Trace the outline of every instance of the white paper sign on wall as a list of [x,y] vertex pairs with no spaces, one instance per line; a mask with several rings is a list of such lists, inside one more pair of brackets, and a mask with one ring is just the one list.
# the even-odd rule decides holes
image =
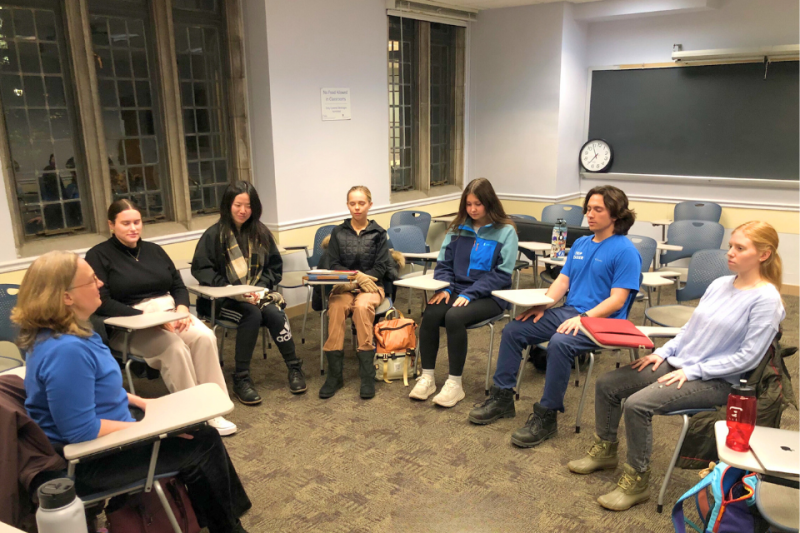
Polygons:
[[321,93],[322,121],[346,120],[351,120],[350,88],[322,88]]

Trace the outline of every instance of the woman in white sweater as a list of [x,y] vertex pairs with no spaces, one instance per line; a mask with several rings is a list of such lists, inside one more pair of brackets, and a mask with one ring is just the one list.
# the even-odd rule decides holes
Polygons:
[[596,383],[596,437],[587,457],[568,463],[569,470],[578,474],[586,474],[603,469],[615,469],[617,465],[617,430],[623,413],[621,402],[626,399],[624,412],[627,443],[627,463],[623,467],[623,474],[615,490],[599,498],[598,502],[607,509],[621,511],[649,499],[650,456],[652,449],[652,415],[679,410],[725,405],[732,385],[744,374],[757,366],[777,332],[785,313],[780,294],[782,279],[782,263],[777,251],[779,240],[777,231],[767,222],[753,221],[735,228],[729,241],[728,266],[733,275],[719,278],[710,285],[690,319],[677,336],[661,348],[627,366],[602,375]]

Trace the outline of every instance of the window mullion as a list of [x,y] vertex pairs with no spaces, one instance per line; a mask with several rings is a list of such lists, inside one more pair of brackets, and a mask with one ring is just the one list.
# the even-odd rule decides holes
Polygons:
[[161,0],[156,2],[152,2],[157,61],[159,72],[160,89],[163,103],[162,108],[164,115],[165,148],[170,178],[171,197],[175,221],[189,225],[191,217],[188,183],[188,174],[180,94],[173,28],[172,7],[172,0]]
[[451,164],[454,185],[463,188],[464,158],[465,87],[466,83],[465,73],[466,67],[465,57],[466,53],[466,28],[455,28],[455,38],[454,92],[453,96],[454,122],[451,156]]
[[418,155],[416,159],[416,189],[427,193],[430,188],[430,42],[431,30],[430,23],[425,21],[418,21],[417,32],[417,80],[416,87],[417,93],[415,114],[416,136],[417,144],[415,148]]
[[226,0],[223,5],[225,11],[229,73],[230,78],[228,82],[228,99],[230,140],[233,144],[230,151],[232,156],[228,163],[232,168],[231,181],[236,180],[252,181],[252,168],[247,110],[247,85],[245,76],[244,55],[244,35],[241,0]]
[[108,234],[107,225],[101,222],[106,220],[107,207],[111,202],[110,173],[107,161],[102,155],[107,153],[106,141],[104,137],[96,72],[94,64],[95,59],[90,40],[91,35],[88,11],[88,2],[84,0],[65,0],[64,7],[68,39],[67,45],[69,49],[75,86],[75,98],[81,125],[81,136],[85,153],[86,175],[90,190],[92,216],[89,221],[88,228],[99,233]]

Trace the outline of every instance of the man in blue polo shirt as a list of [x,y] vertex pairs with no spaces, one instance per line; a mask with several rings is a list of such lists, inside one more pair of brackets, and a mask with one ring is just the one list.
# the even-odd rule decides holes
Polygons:
[[525,426],[512,433],[511,442],[520,447],[532,447],[554,436],[557,430],[557,411],[564,412],[563,399],[569,382],[572,363],[575,356],[597,347],[588,337],[579,331],[581,317],[626,318],[628,305],[638,292],[641,269],[641,256],[626,235],[635,220],[635,214],[628,206],[628,200],[624,192],[613,186],[595,187],[586,195],[583,208],[590,229],[594,235],[580,238],[573,244],[562,271],[547,291],[547,296],[557,303],[566,294],[566,305],[556,308],[554,304],[534,307],[521,314],[504,328],[491,397],[470,412],[469,420],[476,424],[488,424],[498,419],[515,416],[514,389],[523,351],[527,346],[549,341],[544,392],[540,401],[533,406],[533,412]]

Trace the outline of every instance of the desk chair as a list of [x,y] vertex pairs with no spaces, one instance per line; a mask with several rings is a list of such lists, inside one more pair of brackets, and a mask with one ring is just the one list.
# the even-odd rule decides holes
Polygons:
[[685,267],[666,267],[667,264],[680,259],[691,258],[695,252],[702,250],[720,250],[724,234],[724,227],[716,222],[697,220],[683,220],[670,223],[667,232],[667,244],[683,246],[681,251],[664,251],[660,257],[661,270],[669,270],[681,272],[681,281],[685,283],[688,272]]
[[508,215],[511,219],[532,221],[534,222],[539,221],[534,216],[522,214],[512,214]]
[[[639,252],[642,259],[642,266],[641,273],[649,272],[651,264],[653,263],[657,249],[657,243],[655,239],[646,236],[628,235],[626,236],[634,245]],[[640,290],[636,297],[636,301],[644,301],[647,306],[650,300],[650,292],[648,288],[647,295]]]
[[400,211],[393,214],[390,220],[390,224],[389,229],[399,226],[405,226],[409,225],[418,227],[421,231],[424,239],[426,241],[432,217],[429,213],[421,211],[410,210],[408,211]]
[[497,321],[509,317],[504,312],[491,318],[467,327],[466,329],[469,330],[477,329],[488,326],[490,330],[490,338],[487,362],[487,369],[485,381],[485,396],[489,396],[491,366],[493,355],[494,336],[495,330],[494,326]]
[[544,207],[540,221],[555,224],[558,219],[564,219],[568,226],[581,226],[584,216],[582,207],[570,204],[555,204]]
[[692,255],[687,273],[686,284],[681,288],[676,289],[676,295],[677,305],[667,305],[645,308],[644,322],[649,321],[654,324],[665,327],[681,327],[688,322],[695,308],[680,303],[701,298],[711,283],[718,278],[730,274],[727,264],[727,251],[718,249],[712,250],[701,250]]
[[[401,253],[425,253],[429,251],[422,231],[418,226],[412,225],[397,225],[390,227],[387,231],[391,248]],[[402,279],[422,275],[422,272],[411,272],[400,277]],[[411,302],[413,290],[409,287],[409,294],[408,313],[411,314]],[[408,261],[410,265],[420,264],[420,262]]]
[[673,219],[674,221],[689,220],[698,220],[716,222],[718,223],[721,217],[722,208],[719,204],[711,202],[691,201],[684,201],[675,205]]
[[[325,251],[322,247],[322,243],[326,237],[328,237],[336,226],[334,225],[324,225],[317,229],[315,234],[312,253],[308,258],[308,266],[312,269],[317,268],[322,257]],[[306,323],[312,298],[313,287],[307,285],[307,297],[301,333],[301,344],[305,344],[305,335],[304,337]],[[293,277],[292,279],[283,280],[279,287],[292,288],[299,288],[295,285],[296,281]],[[303,246],[293,246],[285,247],[286,250],[304,250],[307,256],[308,248],[304,244]],[[284,283],[284,282],[293,284],[290,286]]]

